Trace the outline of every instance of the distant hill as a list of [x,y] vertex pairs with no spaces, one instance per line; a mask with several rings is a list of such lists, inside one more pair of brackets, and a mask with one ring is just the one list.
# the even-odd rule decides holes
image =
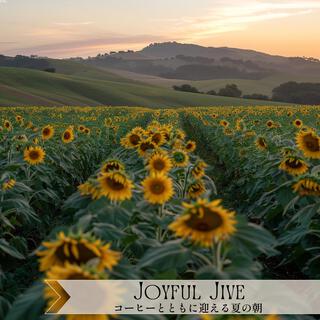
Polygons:
[[141,50],[136,52],[130,51],[125,52],[123,51],[100,55],[83,61],[92,65],[150,75],[171,79],[194,80],[237,79],[243,79],[260,80],[278,74],[286,74],[293,77],[308,76],[319,76],[320,70],[320,62],[315,59],[309,59],[297,57],[285,57],[268,54],[250,50],[223,47],[219,48],[211,47],[204,47],[192,44],[183,44],[175,42],[168,42],[166,43],[158,43],[152,44]]
[[78,63],[69,61],[50,61],[50,65],[55,67],[60,73],[50,73],[42,71],[21,68],[7,67],[0,67],[0,106],[29,105],[62,106],[60,105],[76,105],[80,106],[87,105],[93,106],[100,105],[119,105],[157,107],[192,106],[243,105],[274,105],[277,103],[242,99],[213,96],[202,94],[197,94],[180,92],[135,81],[129,80],[97,68],[82,65]]

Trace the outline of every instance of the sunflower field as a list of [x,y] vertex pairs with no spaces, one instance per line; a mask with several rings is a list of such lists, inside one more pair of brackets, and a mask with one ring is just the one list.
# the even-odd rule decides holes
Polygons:
[[[58,317],[43,316],[51,298],[45,288],[43,279],[320,279],[320,107],[308,106],[278,107],[229,107],[162,109],[115,107],[14,107],[0,108],[0,319],[17,320],[58,319]],[[211,316],[141,316],[117,316],[117,319],[194,319],[211,320]],[[105,315],[92,316],[68,315],[59,319],[74,320],[106,320],[114,317]],[[240,317],[276,320],[309,317],[277,316]],[[234,316],[214,316],[215,319],[239,319]]]

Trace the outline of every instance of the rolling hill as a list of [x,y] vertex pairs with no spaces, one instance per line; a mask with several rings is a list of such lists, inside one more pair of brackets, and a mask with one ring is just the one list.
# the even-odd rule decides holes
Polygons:
[[72,105],[88,105],[92,106],[101,105],[126,105],[131,106],[135,105],[151,107],[202,106],[232,105],[236,106],[243,105],[274,105],[279,103],[213,96],[202,94],[197,94],[173,91],[174,90],[131,80],[98,68],[93,67],[70,61],[58,60],[53,60],[49,62],[56,69],[56,73],[52,73],[36,70],[22,68],[6,67],[0,67],[0,106],[23,105],[44,105],[49,106]]
[[80,62],[100,67],[127,78],[165,87],[170,87],[184,83],[189,83],[202,91],[217,90],[229,83],[236,83],[245,94],[259,93],[271,96],[272,89],[285,82],[291,81],[302,82],[320,82],[320,60],[295,57],[283,57],[250,50],[223,47],[221,48],[207,47],[191,44],[184,44],[173,42],[152,44],[141,50],[134,52],[130,51],[99,55],[94,58],[84,59]]

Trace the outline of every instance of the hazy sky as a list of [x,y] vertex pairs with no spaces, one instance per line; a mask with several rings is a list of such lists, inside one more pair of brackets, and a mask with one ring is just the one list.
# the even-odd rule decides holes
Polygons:
[[22,54],[35,54],[53,57],[86,56],[113,50],[128,49],[139,49],[150,43],[176,40],[185,43],[195,43],[208,46],[224,46],[253,49],[270,53],[291,56],[311,56],[320,58],[320,0],[308,0],[304,1],[292,0],[162,0],[0,0],[0,53],[9,55]]

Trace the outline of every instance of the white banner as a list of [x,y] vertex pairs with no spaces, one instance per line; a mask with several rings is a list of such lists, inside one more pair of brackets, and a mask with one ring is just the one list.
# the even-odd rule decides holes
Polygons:
[[85,280],[48,280],[47,284],[56,294],[57,298],[51,305],[47,313],[60,314],[258,314],[320,314],[320,281],[314,280],[205,280],[190,281],[186,280],[103,280],[96,281]]

